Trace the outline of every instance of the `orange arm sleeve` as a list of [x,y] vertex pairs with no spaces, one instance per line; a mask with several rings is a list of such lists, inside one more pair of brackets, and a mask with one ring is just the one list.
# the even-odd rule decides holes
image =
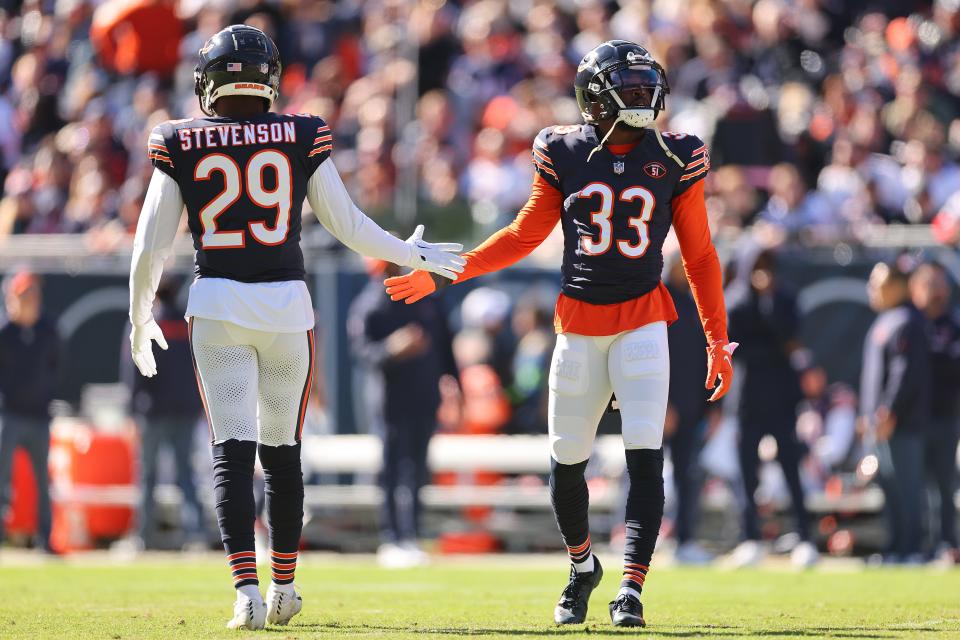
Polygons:
[[672,201],[673,224],[679,243],[684,267],[706,336],[708,344],[727,339],[727,321],[723,290],[721,266],[711,239],[704,197],[704,181],[700,180]]
[[473,250],[464,254],[466,261],[465,270],[455,279],[457,283],[491,272],[502,269],[517,262],[528,255],[542,243],[552,231],[559,219],[563,201],[562,194],[538,175],[535,175],[530,197],[527,202],[510,224],[495,233]]

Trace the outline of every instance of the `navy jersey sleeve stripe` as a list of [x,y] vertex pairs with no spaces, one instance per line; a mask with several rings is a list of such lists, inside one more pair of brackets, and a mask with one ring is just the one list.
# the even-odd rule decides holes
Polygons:
[[308,162],[308,167],[310,176],[330,155],[333,148],[333,135],[329,126],[325,121],[318,117],[314,116],[309,116],[310,120],[310,127],[307,131],[307,138],[308,144],[306,150],[306,155]]
[[680,179],[681,182],[690,182],[706,174],[710,168],[710,163],[709,154],[705,144],[698,138],[692,136],[694,147],[690,153],[688,161],[685,166],[683,174]]
[[550,127],[541,131],[535,138],[531,151],[531,156],[534,167],[534,171],[552,186],[558,189],[560,188],[560,180],[556,166],[552,158],[550,148],[546,138],[550,131]]
[[174,179],[177,177],[174,171],[174,159],[168,148],[166,130],[173,131],[168,121],[155,126],[149,135],[147,146],[147,156],[153,166],[159,169]]
[[685,162],[676,186],[675,195],[679,195],[685,192],[694,184],[700,180],[707,174],[711,167],[709,152],[706,145],[699,137],[687,134],[664,132],[662,135],[676,155]]

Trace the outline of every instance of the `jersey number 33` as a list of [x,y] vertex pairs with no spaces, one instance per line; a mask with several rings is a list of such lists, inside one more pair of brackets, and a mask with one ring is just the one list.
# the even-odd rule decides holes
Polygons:
[[[578,198],[590,198],[600,195],[600,205],[598,210],[591,212],[591,223],[599,228],[599,234],[596,238],[585,235],[581,237],[581,248],[585,254],[593,256],[604,254],[613,247],[613,226],[611,220],[615,203],[613,189],[604,182],[591,182],[578,193]],[[640,215],[629,217],[627,221],[629,226],[637,231],[637,242],[624,239],[618,239],[615,246],[624,257],[632,259],[643,257],[650,245],[648,226],[656,203],[654,195],[647,189],[641,186],[633,186],[625,189],[617,196],[619,201],[630,203],[639,200]]]

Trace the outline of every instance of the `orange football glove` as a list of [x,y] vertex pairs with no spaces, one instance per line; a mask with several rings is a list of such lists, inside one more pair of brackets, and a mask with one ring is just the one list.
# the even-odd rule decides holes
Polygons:
[[[712,403],[723,397],[728,391],[734,375],[732,360],[732,355],[739,344],[720,340],[707,347],[708,367],[708,372],[705,384],[705,389],[716,389],[709,399]],[[715,381],[719,375],[719,385],[715,386]]]
[[418,270],[407,274],[386,279],[384,283],[387,293],[394,302],[402,300],[407,304],[412,304],[424,298],[437,290],[437,285],[429,272]]

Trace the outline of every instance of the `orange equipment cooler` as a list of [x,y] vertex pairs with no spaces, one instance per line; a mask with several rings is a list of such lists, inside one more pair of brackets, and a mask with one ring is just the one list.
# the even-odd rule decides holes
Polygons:
[[121,537],[129,531],[133,521],[136,495],[135,474],[135,433],[131,426],[118,432],[103,432],[80,420],[59,418],[54,423],[51,430],[50,477],[53,502],[53,524],[50,544],[60,553],[92,548],[98,539],[112,539]]
[[13,536],[31,536],[36,532],[38,523],[38,512],[36,500],[37,494],[37,487],[29,455],[26,451],[18,447],[14,453],[11,477],[12,493],[9,505],[9,509],[4,520],[4,529],[8,537]]

